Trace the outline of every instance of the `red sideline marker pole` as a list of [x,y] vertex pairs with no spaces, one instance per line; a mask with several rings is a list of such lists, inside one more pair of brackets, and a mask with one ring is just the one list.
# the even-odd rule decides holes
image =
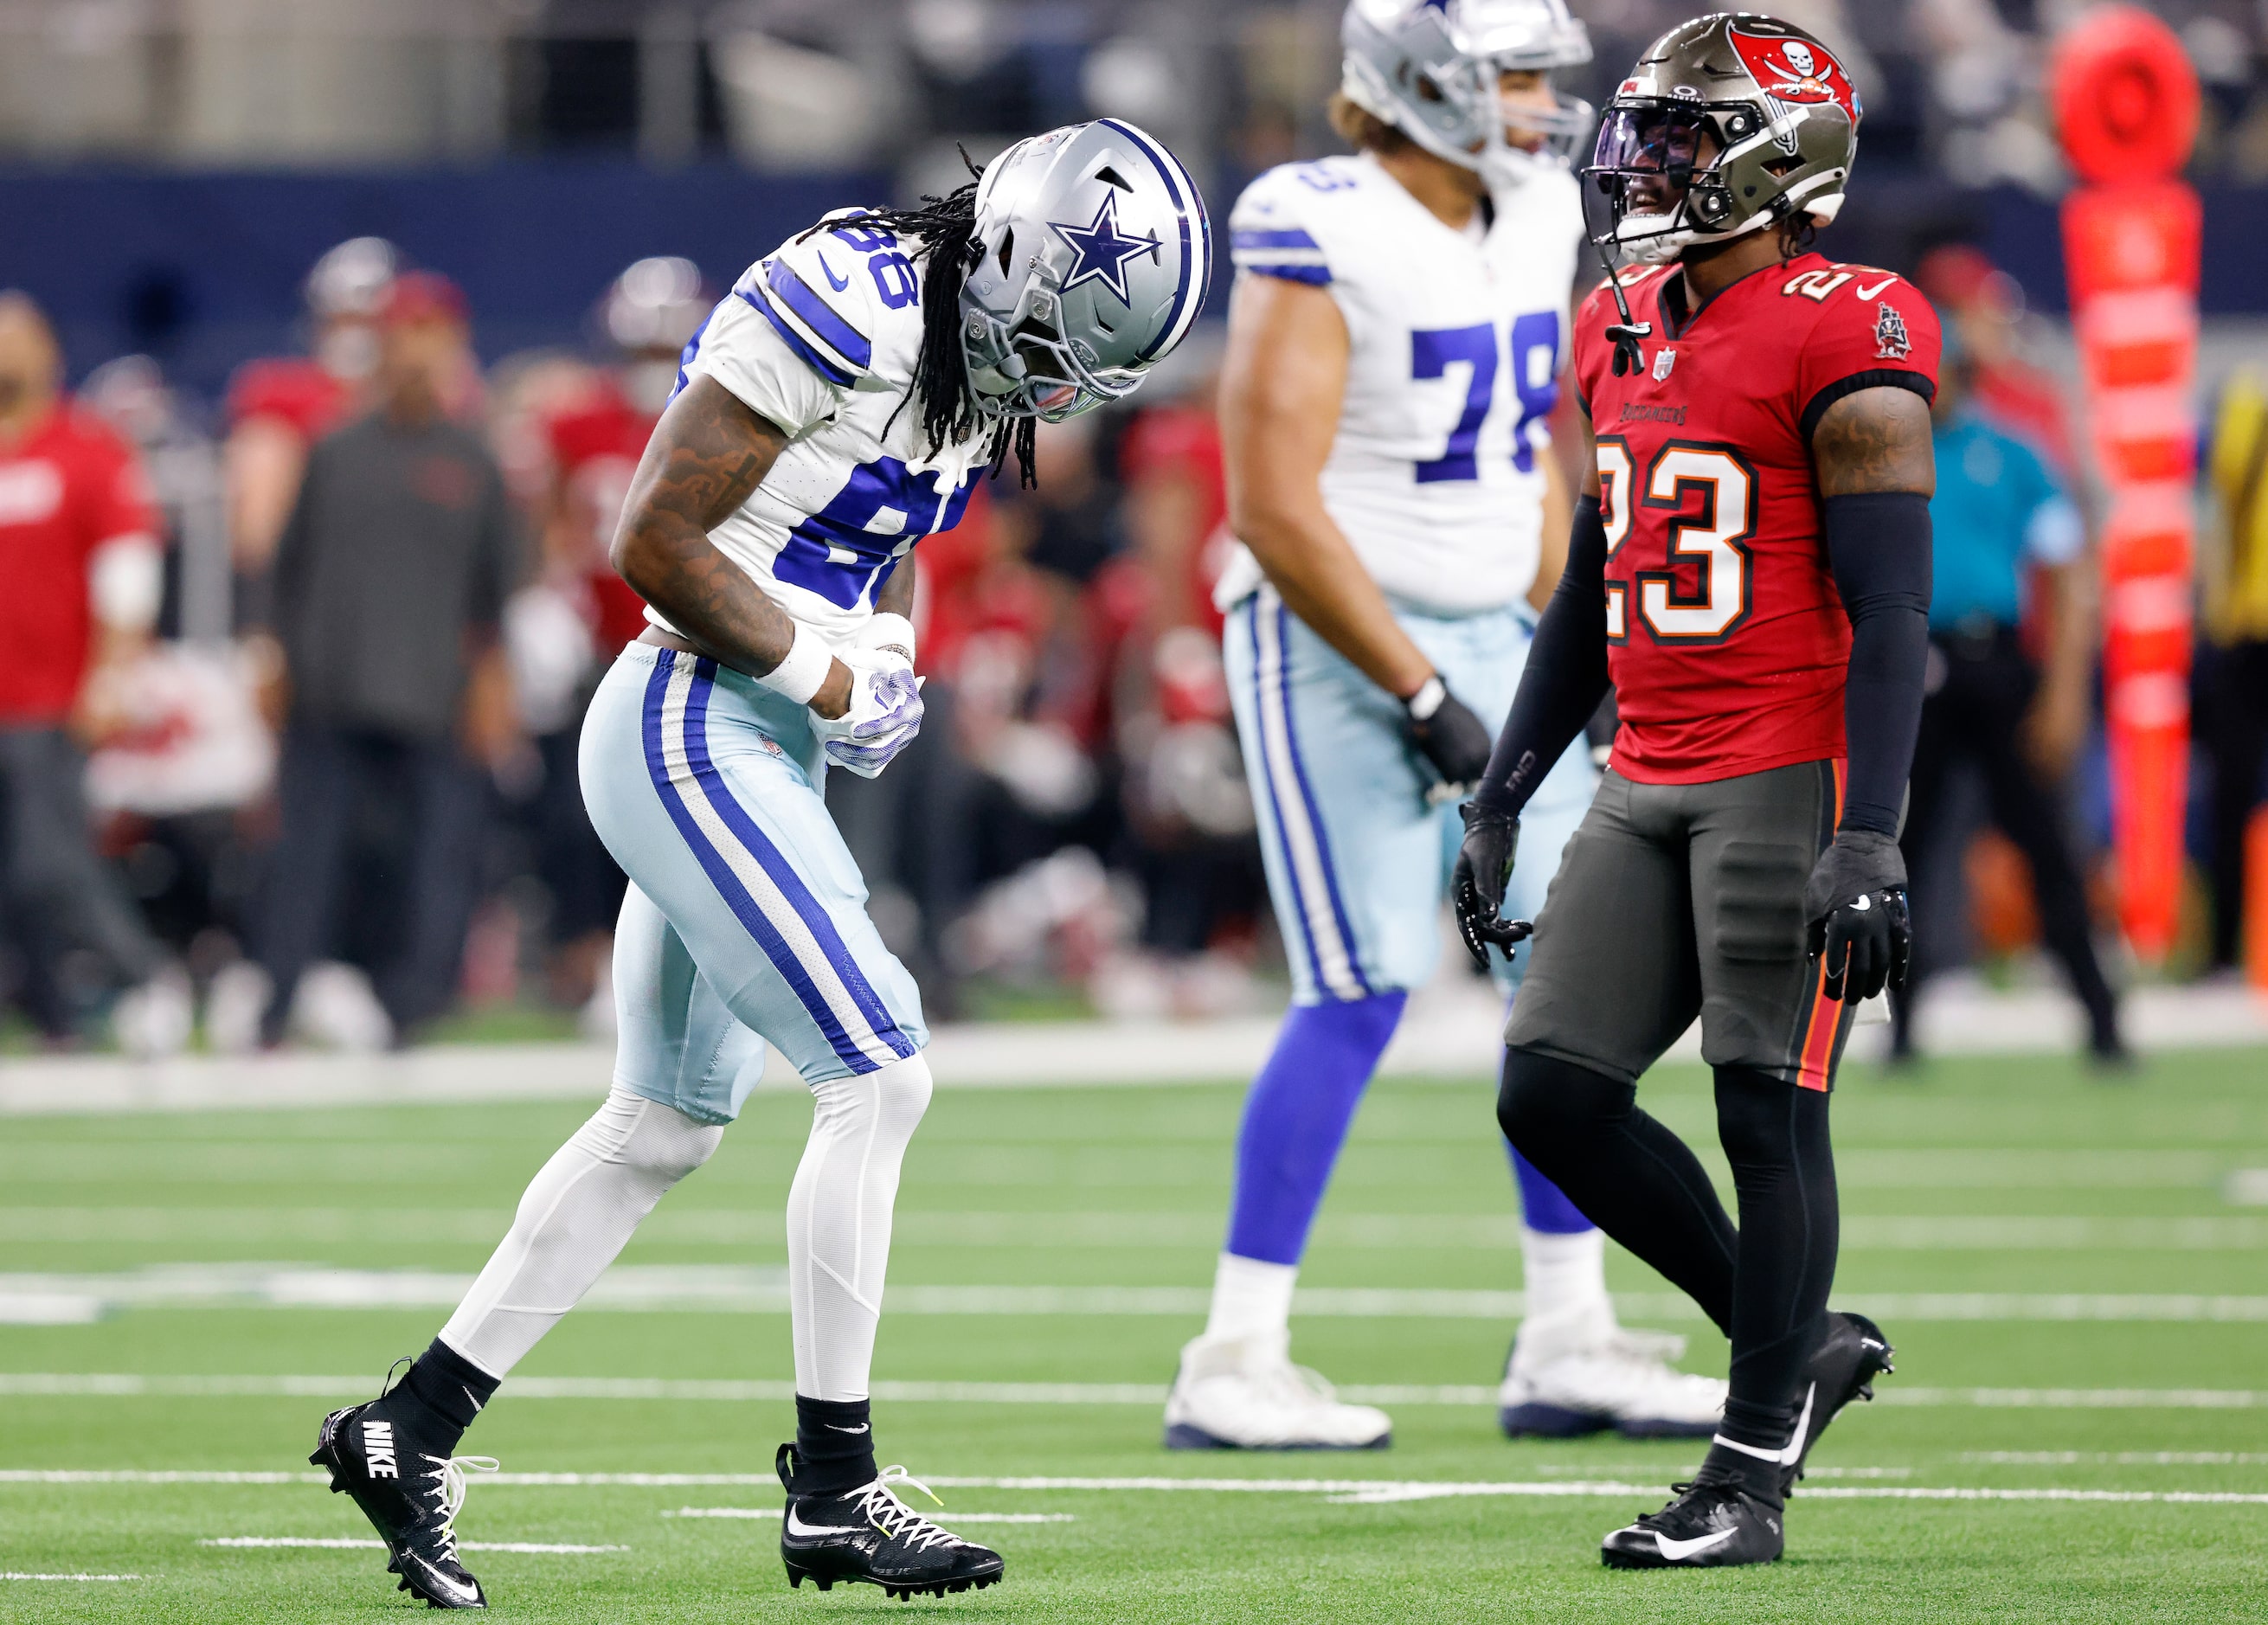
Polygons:
[[2052,99],[2064,149],[2081,183],[2064,202],[2062,218],[2067,273],[2095,458],[2109,499],[2103,537],[2106,714],[2122,923],[2134,952],[2146,962],[2162,961],[2173,942],[2180,890],[2187,776],[2193,536],[2191,499],[2197,423],[2193,401],[2202,214],[2197,192],[2177,178],[2197,136],[2199,99],[2196,77],[2172,29],[2149,13],[2124,5],[2095,10],[2058,41],[2051,68]]

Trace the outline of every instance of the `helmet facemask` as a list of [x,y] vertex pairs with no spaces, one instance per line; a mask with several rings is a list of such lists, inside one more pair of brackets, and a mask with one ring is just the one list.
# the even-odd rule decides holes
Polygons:
[[1132,393],[1148,369],[1101,367],[1079,342],[1064,340],[1060,296],[1061,268],[1044,259],[1035,266],[1016,311],[1005,320],[979,308],[965,309],[961,347],[978,413],[989,419],[1032,417],[1055,423]]
[[1667,263],[1697,242],[1730,240],[1805,212],[1824,224],[1839,207],[1846,169],[1806,174],[1797,136],[1811,110],[1791,106],[1768,123],[1747,103],[1706,104],[1672,98],[1617,98],[1602,120],[1592,162],[1584,171],[1609,199],[1612,226],[1602,239],[1641,263]]

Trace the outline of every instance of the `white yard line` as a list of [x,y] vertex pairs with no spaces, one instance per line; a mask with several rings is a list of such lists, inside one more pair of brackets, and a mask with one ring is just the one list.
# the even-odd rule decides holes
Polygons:
[[[111,1056],[14,1057],[0,1077],[0,1115],[261,1109],[603,1097],[612,1071],[612,1047],[583,1043],[431,1047],[365,1057],[300,1052],[249,1058],[193,1056],[146,1064]],[[946,1025],[934,1030],[925,1056],[941,1087],[1056,1087],[1213,1082],[1243,1084],[1270,1053],[1280,1018],[1271,1014],[1195,1023],[1081,1021]],[[2080,1049],[2080,1013],[2059,991],[2042,989],[1999,994],[1947,986],[1924,1000],[1918,1015],[1921,1044],[1933,1054],[2073,1053]],[[1500,1051],[1501,1005],[1490,991],[1447,979],[1421,993],[1381,1065],[1385,1075],[1479,1077]],[[2131,1040],[2144,1050],[2268,1044],[2268,1003],[2246,989],[2140,988],[2129,994],[2124,1016]],[[780,1064],[764,1078],[765,1089],[798,1087],[793,1073]],[[1854,1037],[1853,1052],[1872,1052],[1884,1029],[1865,1027]],[[1683,1060],[1698,1058],[1690,1033],[1671,1052]]]
[[[1587,1498],[1658,1496],[1660,1485],[1610,1480],[1443,1482],[1379,1479],[1211,1478],[1174,1476],[936,1476],[928,1481],[937,1487],[1028,1492],[1124,1492],[1314,1495],[1340,1504],[1380,1504],[1432,1499],[1479,1497]],[[2268,1505],[2268,1494],[2200,1490],[2138,1490],[2063,1488],[1863,1486],[1807,1486],[1802,1496],[1828,1499]],[[503,1473],[482,1480],[489,1485],[555,1488],[773,1487],[777,1479],[764,1474]],[[0,1482],[324,1482],[322,1475],[167,1473],[0,1473]],[[241,1537],[203,1542],[217,1545],[291,1545],[365,1548],[379,1544],[365,1540]],[[536,1551],[592,1551],[620,1548],[468,1543],[467,1549]],[[679,1516],[741,1516],[736,1510],[695,1510]]]
[[[2252,1251],[2268,1249],[2268,1218],[2250,1217],[2123,1217],[2071,1216],[1850,1215],[1843,1222],[1844,1251]],[[0,1242],[263,1244],[360,1241],[368,1239],[372,1210],[350,1208],[60,1207],[0,1205]],[[1179,1246],[1211,1249],[1219,1241],[1220,1221],[1212,1212],[900,1211],[893,1243],[902,1250],[939,1247],[1143,1250]],[[1442,1249],[1512,1251],[1519,1243],[1519,1217],[1506,1214],[1340,1214],[1322,1216],[1314,1231],[1316,1245],[1367,1250]],[[776,1211],[664,1209],[641,1225],[640,1238],[688,1246],[772,1249],[779,1244],[780,1221]],[[392,1242],[494,1243],[512,1218],[505,1209],[414,1209],[387,1217],[387,1234]]]
[[[335,1269],[263,1264],[194,1264],[109,1273],[22,1273],[0,1275],[0,1323],[81,1323],[114,1309],[237,1306],[276,1309],[363,1310],[454,1307],[472,1284],[472,1275],[433,1271]],[[2047,1293],[1855,1293],[1838,1296],[1837,1305],[1887,1321],[1967,1321],[2268,1322],[2268,1295]],[[887,1307],[898,1314],[1202,1317],[1209,1305],[1210,1290],[1197,1286],[907,1285],[889,1290]],[[578,1306],[584,1312],[786,1313],[789,1296],[783,1268],[710,1265],[618,1266],[603,1276]],[[1514,1320],[1524,1312],[1524,1295],[1517,1290],[1316,1287],[1296,1293],[1292,1312],[1306,1318]],[[1681,1293],[1622,1293],[1616,1301],[1628,1320],[1698,1320],[1700,1311]]]
[[13,1571],[0,1571],[0,1581],[101,1583],[136,1581],[144,1577],[134,1574],[44,1573]]
[[[963,1512],[935,1509],[921,1511],[921,1516],[941,1526],[981,1523],[1023,1525],[1076,1522],[1075,1515],[1057,1513]],[[660,1513],[665,1518],[705,1519],[777,1520],[784,1517],[784,1510],[776,1508],[718,1507],[701,1508],[687,1506]]]
[[[201,1539],[198,1545],[210,1548],[268,1548],[385,1549],[383,1541],[370,1539],[243,1536]],[[491,1542],[465,1540],[459,1543],[459,1549],[466,1551],[549,1555],[582,1555],[628,1551],[626,1546],[509,1541]]]
[[[376,1384],[367,1374],[173,1376],[131,1373],[0,1373],[0,1397],[353,1398],[374,1394]],[[1895,1379],[1878,1385],[1876,1401],[1904,1408],[2240,1409],[2268,1408],[2268,1391],[2205,1389],[1960,1388],[1905,1385]],[[513,1377],[503,1390],[505,1399],[751,1403],[786,1403],[795,1396],[790,1379],[691,1379]],[[884,1403],[982,1403],[1012,1405],[1163,1405],[1167,1388],[1152,1384],[881,1381],[873,1385],[873,1398]],[[1495,1385],[1341,1385],[1336,1392],[1353,1401],[1381,1405],[1492,1407],[1498,1394]]]
[[[2054,1452],[1966,1452],[1955,1459],[1964,1463],[1990,1465],[2051,1466],[2089,1464],[2161,1466],[2268,1466],[2268,1453],[2223,1452],[2121,1452],[2058,1451]],[[1821,1469],[1811,1469],[1809,1476],[1817,1476]]]

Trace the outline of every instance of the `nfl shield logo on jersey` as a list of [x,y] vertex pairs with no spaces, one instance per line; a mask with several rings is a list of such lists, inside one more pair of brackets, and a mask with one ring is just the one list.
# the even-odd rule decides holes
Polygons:
[[1665,381],[1670,374],[1675,362],[1677,351],[1666,348],[1658,351],[1654,358],[1652,371],[1653,379],[1656,381]]
[[1878,357],[1895,360],[1904,360],[1911,352],[1911,345],[1907,327],[1901,312],[1886,301],[1880,305],[1875,327],[1874,337],[1878,346]]

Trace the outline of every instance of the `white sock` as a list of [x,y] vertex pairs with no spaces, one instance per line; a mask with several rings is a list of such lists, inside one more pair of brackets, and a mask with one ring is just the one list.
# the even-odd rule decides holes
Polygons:
[[810,1137],[792,1182],[786,1213],[793,1347],[798,1394],[820,1401],[865,1399],[887,1268],[894,1206],[903,1153],[929,1103],[933,1085],[926,1063],[918,1054],[869,1073],[814,1085],[815,1110]]
[[1209,1314],[1204,1335],[1209,1340],[1241,1340],[1260,1337],[1288,1337],[1288,1316],[1300,1267],[1258,1261],[1224,1252],[1219,1259]]
[[541,1169],[524,1194],[511,1229],[440,1334],[443,1341],[483,1371],[502,1379],[578,1300],[615,1259],[640,1222],[673,1185],[707,1159],[722,1138],[722,1127],[705,1124],[617,1085],[597,1112]]
[[1604,1232],[1595,1228],[1572,1233],[1541,1232],[1522,1225],[1521,1234],[1526,1315],[1529,1318],[1546,1316],[1561,1310],[1604,1302],[1608,1297],[1603,1274]]

